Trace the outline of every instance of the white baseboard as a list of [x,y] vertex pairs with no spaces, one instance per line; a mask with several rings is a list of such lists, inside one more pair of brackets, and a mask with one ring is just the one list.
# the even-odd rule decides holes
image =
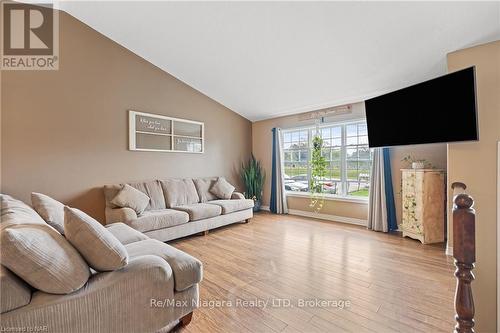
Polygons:
[[453,256],[453,247],[448,245],[447,243],[446,247],[445,254],[449,256]]
[[[293,209],[289,209],[289,214],[298,216],[314,218],[324,220],[343,223],[363,226],[367,226],[367,220],[360,219],[348,217],[334,215],[328,214],[318,213],[307,211],[297,210]],[[269,206],[261,206],[261,209],[265,211],[269,211]]]
[[294,215],[319,219],[337,222],[365,226],[367,225],[367,220],[341,216],[327,214],[304,211],[299,210],[289,209],[289,214]]

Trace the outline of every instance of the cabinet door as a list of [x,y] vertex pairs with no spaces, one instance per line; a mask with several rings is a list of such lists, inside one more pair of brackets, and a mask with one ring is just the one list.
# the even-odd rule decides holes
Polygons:
[[423,229],[421,224],[421,220],[418,214],[421,214],[421,207],[418,207],[418,201],[421,200],[417,194],[416,190],[421,187],[418,180],[415,172],[409,171],[403,171],[402,197],[403,213],[402,219],[403,223],[403,229],[413,233],[421,234],[423,233]]
[[421,234],[425,234],[426,230],[425,231],[425,226],[423,222],[424,208],[424,184],[425,172],[415,172],[415,219],[414,223],[417,225],[419,230]]
[[436,172],[426,172],[423,187],[423,197],[424,201],[423,204],[424,210],[422,214],[425,233],[425,242],[431,243],[444,241],[444,227],[445,223],[444,208],[445,195],[444,182],[444,174]]

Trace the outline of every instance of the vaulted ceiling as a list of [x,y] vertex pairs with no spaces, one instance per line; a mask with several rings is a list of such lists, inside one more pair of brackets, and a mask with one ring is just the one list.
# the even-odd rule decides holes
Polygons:
[[500,2],[219,2],[155,2],[133,1],[92,2],[60,1],[61,8],[98,31],[191,86],[252,121],[360,101],[372,96],[393,90],[446,73],[446,54],[452,51],[490,41],[500,39]]

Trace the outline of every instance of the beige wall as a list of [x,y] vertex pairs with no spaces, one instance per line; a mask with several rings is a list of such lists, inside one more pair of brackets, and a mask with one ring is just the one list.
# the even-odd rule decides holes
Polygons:
[[[104,202],[101,186],[107,183],[170,177],[189,177],[223,175],[240,188],[239,167],[251,154],[251,122],[193,89],[68,15],[60,13],[60,69],[56,71],[8,71],[2,73],[2,110],[1,137],[2,151],[1,176],[3,181],[1,191],[29,202],[30,191],[43,192],[64,202],[82,209],[102,221]],[[206,149],[204,154],[146,152],[128,152],[128,131],[127,112],[130,109],[205,122]]]
[[[459,181],[463,182],[468,186],[467,191],[475,199],[476,219],[476,256],[477,262],[475,270],[476,281],[472,284],[475,298],[476,312],[477,332],[496,332],[496,281],[498,277],[496,271],[496,250],[497,190],[498,186],[497,173],[497,143],[500,139],[500,41],[458,51],[449,54],[447,59],[449,72],[476,65],[476,77],[479,123],[479,142],[448,144],[448,183]],[[450,208],[452,197],[449,192],[448,201]]]
[[[255,122],[252,124],[253,138],[253,152],[256,157],[261,160],[267,174],[263,200],[263,205],[269,205],[270,193],[272,142],[271,130],[273,127],[288,128],[313,125],[314,121],[303,121],[299,120],[299,115],[282,117]],[[446,168],[446,144],[433,144],[431,145],[420,145],[400,147],[394,147],[390,149],[394,191],[398,222],[401,223],[401,192],[400,188],[401,178],[400,169],[405,166],[400,160],[405,156],[409,154],[415,157],[426,159],[432,163],[435,167]],[[368,211],[368,205],[365,203],[357,203],[338,201],[326,201],[325,206],[320,213],[360,219],[367,219]],[[354,103],[352,114],[348,114],[331,117],[325,120],[331,122],[364,119],[365,115],[364,103]],[[298,210],[311,211],[308,198],[288,197],[289,208]]]
[[[368,207],[367,203],[350,202],[337,200],[325,200],[324,206],[318,213],[322,215],[324,214],[336,216],[341,217],[345,217],[354,219],[367,220],[368,212]],[[309,207],[310,203],[310,199],[307,197],[293,197],[289,196],[287,200],[290,209],[308,212],[313,212],[313,210]]]

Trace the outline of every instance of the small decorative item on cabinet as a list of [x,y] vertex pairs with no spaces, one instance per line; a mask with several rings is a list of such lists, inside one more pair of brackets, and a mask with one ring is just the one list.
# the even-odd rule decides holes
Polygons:
[[425,166],[425,162],[421,161],[417,162],[412,162],[412,168],[415,169],[423,169]]
[[408,237],[420,240],[423,244],[444,242],[445,210],[445,175],[444,170],[434,169],[402,169],[402,227],[403,237]]

